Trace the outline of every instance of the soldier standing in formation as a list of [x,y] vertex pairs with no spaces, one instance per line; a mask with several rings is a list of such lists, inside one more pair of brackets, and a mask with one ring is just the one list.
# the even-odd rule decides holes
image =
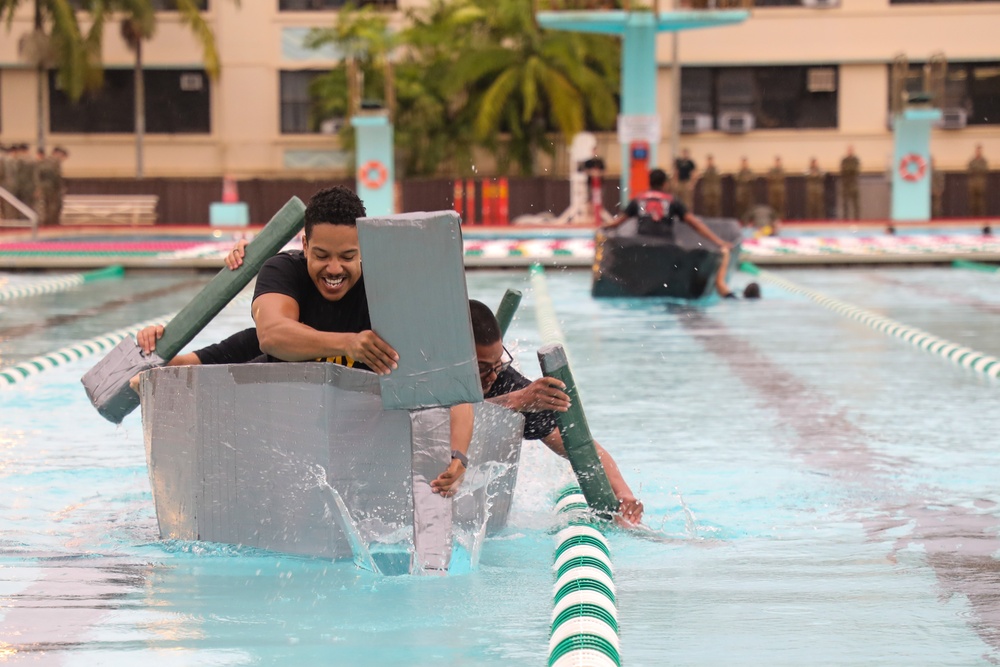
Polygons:
[[37,173],[37,163],[30,155],[28,144],[18,144],[15,161],[14,196],[31,209],[36,211]]
[[[0,186],[9,191],[8,182],[8,174],[12,172],[12,160],[9,156],[10,147],[0,145]],[[0,196],[0,220],[11,217],[9,210],[9,203]]]
[[714,164],[713,155],[707,155],[706,160],[706,166],[700,179],[702,186],[701,192],[702,196],[702,201],[703,215],[709,217],[721,217],[722,185],[721,176]]
[[753,185],[756,178],[749,166],[748,161],[746,157],[741,157],[740,168],[735,177],[735,189],[736,217],[742,220],[747,216],[754,204]]
[[767,177],[768,183],[768,198],[769,204],[779,219],[786,220],[786,189],[785,174],[780,156],[776,156],[774,165],[770,170]]
[[937,169],[933,156],[931,159],[931,186],[932,218],[943,218],[943,197],[945,186],[945,174],[943,170]]
[[840,173],[842,206],[842,215],[844,219],[852,219],[856,220],[860,218],[859,201],[859,188],[858,184],[860,172],[860,161],[854,153],[853,146],[847,146],[847,154],[841,161]]
[[42,225],[56,225],[60,222],[64,191],[64,185],[62,173],[62,163],[68,156],[68,151],[61,147],[56,146],[50,155],[38,162],[37,169],[37,176],[39,191],[39,218]]
[[675,160],[675,176],[674,180],[675,186],[674,196],[690,209],[692,200],[694,176],[697,168],[695,163],[690,159],[689,149],[682,149],[681,156]]
[[820,169],[816,158],[812,158],[806,176],[806,217],[812,219],[825,219],[825,181],[826,175]]
[[974,156],[968,164],[968,188],[969,214],[974,217],[984,217],[986,213],[985,195],[988,170],[988,164],[983,154],[981,145],[976,145]]

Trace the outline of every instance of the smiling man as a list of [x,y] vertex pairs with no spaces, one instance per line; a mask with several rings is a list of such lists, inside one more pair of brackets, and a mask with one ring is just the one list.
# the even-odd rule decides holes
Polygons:
[[264,264],[258,275],[251,312],[256,325],[260,348],[271,359],[285,361],[329,361],[353,367],[362,367],[384,375],[397,367],[398,355],[392,347],[372,331],[367,299],[363,280],[356,219],[366,215],[364,205],[353,191],[340,186],[322,189],[311,198],[305,212],[303,250],[279,253]]

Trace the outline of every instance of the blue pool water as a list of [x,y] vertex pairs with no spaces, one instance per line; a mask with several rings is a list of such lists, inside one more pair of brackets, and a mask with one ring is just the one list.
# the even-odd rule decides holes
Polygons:
[[[1000,662],[1000,461],[996,383],[766,283],[761,302],[718,302],[696,310],[648,300],[592,300],[586,271],[549,271],[548,288],[561,325],[592,431],[618,462],[645,507],[649,532],[610,532],[625,665],[988,665]],[[532,442],[525,448],[510,526],[485,543],[478,572],[449,578],[377,577],[345,564],[158,538],[137,412],[117,428],[97,416],[78,380],[98,359],[93,357],[53,368],[0,393],[0,663],[65,665],[538,665],[546,662],[552,576],[551,493],[570,477],[566,465]],[[789,280],[997,356],[998,278],[951,268],[781,271]],[[131,272],[123,279],[0,304],[0,368],[182,307],[209,277],[203,273]],[[481,271],[468,274],[469,294],[494,306],[511,286],[526,294],[507,339],[524,373],[538,375],[534,351],[541,345],[530,284],[524,271]],[[246,304],[225,309],[191,346],[207,345],[251,323]],[[0,275],[0,285],[30,280],[31,275]]]

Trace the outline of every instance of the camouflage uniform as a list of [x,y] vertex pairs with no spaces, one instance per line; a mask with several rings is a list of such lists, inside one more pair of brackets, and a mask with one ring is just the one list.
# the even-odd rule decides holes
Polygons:
[[848,155],[842,159],[840,171],[842,207],[842,215],[844,219],[859,219],[860,215],[859,204],[859,188],[858,184],[860,172],[860,162],[856,155]]
[[[0,154],[0,187],[2,187],[13,195],[16,188],[15,183],[15,161],[13,157],[6,153]],[[0,218],[5,219],[11,219],[17,217],[16,210],[4,199],[0,201]]]
[[826,218],[825,209],[825,174],[816,166],[810,168],[806,175],[806,217],[812,219],[822,219]]
[[932,166],[931,180],[932,210],[932,218],[940,218],[944,217],[943,210],[943,196],[945,188],[945,172]]
[[976,155],[968,164],[968,185],[969,215],[976,217],[982,217],[986,215],[986,208],[985,197],[988,169],[988,164],[985,158],[980,155]]
[[15,190],[13,194],[32,210],[36,210],[37,174],[37,163],[29,157],[19,157],[15,162],[15,177],[14,184]]
[[61,215],[63,195],[63,183],[61,162],[57,157],[50,156],[38,162],[37,168],[39,191],[39,209],[40,225],[59,225]]
[[722,187],[721,176],[714,165],[708,165],[703,173],[701,180],[702,184],[701,190],[703,214],[709,217],[717,217],[721,216],[721,209]]
[[756,178],[752,171],[747,166],[739,170],[735,177],[735,191],[736,217],[741,219],[748,214],[754,204],[753,186]]
[[785,173],[782,167],[775,165],[768,173],[768,201],[770,206],[775,212],[778,217],[783,220],[786,219],[786,190]]

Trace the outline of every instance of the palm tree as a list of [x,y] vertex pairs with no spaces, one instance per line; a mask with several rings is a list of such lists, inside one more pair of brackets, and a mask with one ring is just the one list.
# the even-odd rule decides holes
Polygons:
[[[136,157],[136,179],[142,179],[144,174],[144,162],[143,153],[145,130],[145,91],[142,55],[142,44],[154,36],[156,25],[156,12],[150,0],[108,0],[107,7],[101,7],[101,11],[116,10],[123,15],[120,25],[121,36],[135,56],[134,69],[134,98]],[[195,0],[174,0],[183,22],[189,26],[202,45],[203,59],[208,76],[213,79],[217,77],[220,69],[219,58],[213,32],[202,15]],[[94,16],[95,25],[103,20],[103,15]]]
[[59,85],[71,99],[78,100],[85,91],[99,88],[102,82],[100,66],[100,25],[96,22],[85,36],[81,30],[76,13],[76,6],[81,3],[68,0],[0,0],[0,20],[5,21],[9,33],[15,16],[20,8],[31,3],[33,7],[33,30],[19,37],[19,50],[22,58],[35,67],[37,76],[37,147],[44,149],[46,142],[45,117],[48,70],[53,67],[57,68]]
[[[554,146],[547,134],[556,129],[567,142],[586,127],[610,128],[616,120],[620,51],[617,41],[607,37],[567,32],[542,30],[533,19],[531,0],[469,0],[484,12],[486,19],[478,28],[481,38],[471,43],[475,46],[458,61],[451,79],[456,89],[467,90],[476,140],[500,153],[502,170],[508,162],[516,163],[523,174],[532,174],[536,151],[554,152]],[[500,141],[502,135],[507,135],[506,141]]]

